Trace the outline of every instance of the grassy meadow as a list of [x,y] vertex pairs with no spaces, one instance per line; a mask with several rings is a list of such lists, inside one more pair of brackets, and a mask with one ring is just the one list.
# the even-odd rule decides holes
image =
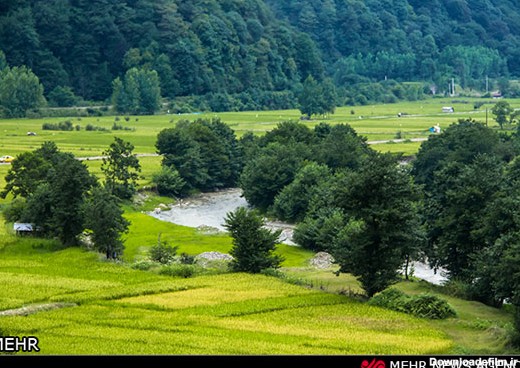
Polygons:
[[[316,269],[308,265],[312,252],[281,244],[276,251],[285,258],[281,271],[284,277],[230,273],[225,271],[203,272],[187,278],[135,267],[158,238],[178,247],[178,253],[193,255],[208,251],[229,252],[232,245],[230,237],[225,234],[205,234],[196,229],[163,222],[145,214],[160,203],[173,202],[171,198],[158,197],[143,189],[140,203],[125,203],[125,215],[131,222],[130,231],[125,236],[125,253],[121,262],[107,262],[102,255],[80,248],[62,249],[54,240],[15,236],[10,225],[0,221],[0,336],[37,336],[42,355],[133,355],[138,354],[229,355],[470,354],[498,354],[517,353],[508,347],[507,338],[512,322],[511,312],[456,298],[442,288],[418,280],[404,281],[394,286],[409,294],[430,293],[446,299],[458,313],[456,317],[440,321],[422,319],[369,305],[358,295],[361,291],[358,281],[350,275],[335,276],[332,269]],[[136,153],[153,153],[157,133],[181,119],[192,120],[201,117],[219,117],[236,131],[238,136],[249,131],[261,134],[275,127],[279,122],[300,118],[299,110],[204,114],[121,117],[116,121],[128,130],[109,130],[116,120],[115,116],[72,118],[53,118],[0,120],[0,155],[13,155],[37,148],[46,140],[54,140],[62,150],[83,158],[99,156],[117,136],[134,143]],[[485,122],[487,108],[491,109],[492,101],[475,111],[473,100],[454,102],[450,99],[430,99],[422,101],[389,105],[341,107],[332,115],[304,123],[312,126],[322,121],[332,123],[348,123],[369,141],[421,138],[429,137],[429,128],[437,124],[444,128],[460,119],[470,118]],[[399,141],[374,145],[375,149],[412,155],[419,149],[421,142]],[[153,173],[160,169],[161,157],[140,157],[142,168],[140,187],[147,187]],[[55,122],[70,120],[81,129],[68,132],[41,130],[43,122]],[[93,173],[101,175],[101,161],[92,159],[84,161]],[[4,186],[9,165],[0,165],[0,188]],[[85,131],[86,124],[107,128],[107,131]],[[441,106],[454,106],[455,113],[442,113]],[[512,107],[520,107],[520,101],[510,100]],[[496,126],[489,112],[488,125]],[[8,198],[0,201],[0,206],[10,202]],[[37,136],[27,136],[28,131],[36,132]]]

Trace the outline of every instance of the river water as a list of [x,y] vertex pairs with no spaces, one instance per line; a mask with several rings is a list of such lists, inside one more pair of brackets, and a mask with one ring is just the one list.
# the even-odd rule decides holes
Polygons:
[[[210,193],[205,193],[186,199],[178,201],[167,209],[157,209],[148,214],[161,220],[189,227],[197,228],[212,229],[216,231],[225,231],[224,225],[227,214],[239,207],[249,207],[249,206],[240,189],[229,189]],[[414,276],[435,284],[442,284],[446,279],[443,272],[435,272],[426,264],[419,262],[414,262],[413,266],[414,272]],[[280,238],[280,242],[291,245],[297,246],[292,240],[294,226],[287,223],[267,221],[265,226],[271,229],[281,229],[282,233]]]

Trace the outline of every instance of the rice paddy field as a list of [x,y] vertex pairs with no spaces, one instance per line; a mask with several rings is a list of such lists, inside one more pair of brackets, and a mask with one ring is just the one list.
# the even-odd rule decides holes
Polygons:
[[[223,271],[201,272],[192,277],[183,277],[134,267],[147,250],[157,242],[157,234],[171,245],[178,246],[178,253],[193,255],[208,251],[229,252],[232,240],[225,234],[204,234],[196,229],[159,221],[145,213],[159,204],[174,200],[147,194],[141,203],[125,204],[125,215],[132,223],[125,240],[125,253],[121,262],[109,262],[101,255],[83,248],[63,249],[53,240],[18,236],[0,218],[0,336],[36,336],[40,351],[20,354],[65,355],[361,355],[504,354],[517,353],[506,344],[513,318],[507,309],[497,309],[454,297],[441,287],[417,280],[401,282],[395,286],[408,294],[431,293],[447,300],[457,312],[457,316],[441,321],[423,319],[369,305],[357,295],[361,292],[357,279],[349,275],[334,276],[335,269],[318,269],[308,266],[313,253],[293,246],[279,245],[277,252],[285,258],[281,271],[284,276],[254,275]],[[201,117],[219,117],[240,135],[248,131],[260,134],[275,127],[281,121],[298,119],[300,115],[297,110],[209,114],[140,116],[117,120],[129,130],[110,131],[115,116],[70,118],[81,129],[68,132],[41,130],[43,122],[60,122],[68,118],[0,120],[0,155],[13,155],[37,148],[46,140],[54,140],[62,150],[90,160],[85,161],[93,173],[99,174],[101,161],[92,159],[106,149],[116,135],[135,144],[135,153],[154,153],[156,133],[182,119],[195,119]],[[454,103],[450,100],[432,99],[413,103],[338,108],[334,115],[306,122],[310,126],[322,122],[350,124],[369,141],[395,140],[398,131],[403,141],[373,145],[379,150],[414,154],[421,144],[410,139],[429,137],[429,127],[439,124],[443,128],[465,117],[485,122],[487,105],[474,109],[474,100]],[[146,187],[152,174],[160,168],[160,156],[140,157],[143,170],[140,185]],[[0,165],[0,185],[2,189],[9,165]],[[85,131],[86,124],[106,127],[107,131]],[[455,113],[442,113],[442,105],[455,107]],[[489,114],[488,125],[496,126]],[[516,108],[520,101],[509,101]],[[36,136],[27,136],[28,131],[36,132]]]

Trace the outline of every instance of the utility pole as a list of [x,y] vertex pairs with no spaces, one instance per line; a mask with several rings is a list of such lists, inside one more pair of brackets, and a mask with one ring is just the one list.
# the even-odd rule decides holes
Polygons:
[[452,78],[452,94],[454,97],[455,93],[455,85],[454,78]]

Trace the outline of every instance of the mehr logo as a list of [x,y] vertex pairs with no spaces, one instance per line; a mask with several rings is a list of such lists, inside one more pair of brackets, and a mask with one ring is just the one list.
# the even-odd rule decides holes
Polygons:
[[375,358],[370,362],[368,360],[364,360],[361,364],[361,368],[386,368],[386,364],[383,360],[379,360]]
[[15,337],[17,336],[5,336],[0,338],[0,353],[9,352],[27,352],[34,351],[39,352],[40,350],[38,346],[39,341],[37,337],[33,336]]

